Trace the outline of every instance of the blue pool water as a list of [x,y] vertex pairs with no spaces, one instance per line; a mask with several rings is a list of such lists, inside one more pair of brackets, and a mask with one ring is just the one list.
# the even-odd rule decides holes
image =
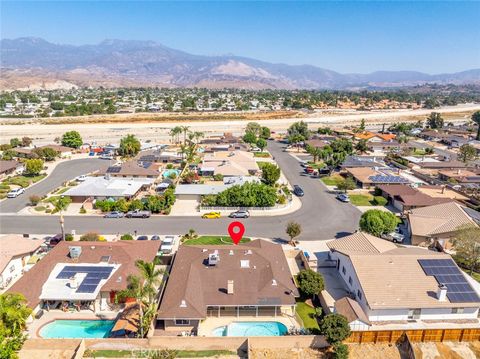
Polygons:
[[163,177],[166,178],[167,178],[173,173],[177,176],[179,175],[180,171],[175,169],[168,169],[163,172]]
[[234,322],[226,326],[219,327],[213,330],[212,333],[213,336],[236,336],[234,337],[243,336],[279,336],[284,335],[288,332],[288,328],[283,324],[279,322],[268,322]]
[[41,328],[39,333],[41,337],[46,338],[104,338],[108,337],[110,332],[114,325],[115,321],[113,320],[56,320]]

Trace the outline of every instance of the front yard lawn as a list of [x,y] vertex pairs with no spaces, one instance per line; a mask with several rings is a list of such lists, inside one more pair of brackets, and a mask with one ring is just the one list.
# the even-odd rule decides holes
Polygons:
[[313,163],[315,162],[311,161],[309,163],[308,161],[308,166],[312,167],[314,169],[321,169],[326,166],[325,165],[323,162],[319,162]]
[[269,158],[270,156],[271,155],[267,152],[254,152],[254,157],[261,158]]
[[[188,245],[229,245],[234,244],[229,236],[199,236],[198,238],[185,241],[183,244]],[[251,239],[244,236],[240,242],[241,243],[246,243],[251,241]]]
[[299,299],[297,302],[296,307],[296,311],[299,316],[302,320],[303,322],[304,328],[314,331],[318,331],[319,327],[318,322],[315,316],[315,310],[304,302]]
[[16,185],[20,186],[24,188],[28,187],[29,185],[37,182],[46,177],[46,174],[39,174],[41,175],[33,176],[29,176],[19,175],[8,178],[3,181],[2,184],[7,185]]
[[353,205],[358,206],[372,206],[374,197],[370,194],[349,194],[350,201]]
[[344,180],[342,179],[344,178],[339,175],[330,175],[332,176],[322,177],[321,179],[324,184],[328,186],[336,186],[339,181]]

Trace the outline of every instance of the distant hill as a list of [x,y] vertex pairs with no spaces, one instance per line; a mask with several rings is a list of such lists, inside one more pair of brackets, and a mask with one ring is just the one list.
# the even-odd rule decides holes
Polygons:
[[108,87],[131,86],[188,87],[222,88],[227,87],[255,89],[267,88],[290,89],[335,89],[381,87],[401,87],[427,83],[480,84],[480,68],[457,73],[432,75],[410,71],[380,71],[368,74],[341,74],[337,72],[309,65],[296,66],[283,64],[274,64],[238,56],[200,56],[173,49],[151,41],[106,40],[96,45],[86,45],[78,46],[55,44],[39,38],[26,37],[15,39],[2,39],[0,45],[2,76],[0,80],[0,89],[33,88],[47,88],[79,86],[101,86]]

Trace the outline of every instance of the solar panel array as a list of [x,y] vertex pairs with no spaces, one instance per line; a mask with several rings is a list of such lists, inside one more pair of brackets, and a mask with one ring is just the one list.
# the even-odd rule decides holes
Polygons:
[[403,177],[390,175],[373,175],[375,176],[370,176],[369,178],[372,182],[379,183],[409,183],[409,181]]
[[121,167],[117,166],[112,166],[107,169],[107,173],[119,173],[121,169]]
[[66,279],[70,278],[74,276],[78,273],[86,273],[87,275],[78,287],[75,293],[94,293],[97,287],[102,279],[107,279],[110,275],[113,270],[113,266],[65,266],[60,273],[55,277],[58,279]]
[[452,259],[422,259],[417,260],[427,276],[434,276],[439,284],[443,284],[447,286],[447,298],[453,303],[480,302],[480,298],[468,282],[459,269],[455,264]]

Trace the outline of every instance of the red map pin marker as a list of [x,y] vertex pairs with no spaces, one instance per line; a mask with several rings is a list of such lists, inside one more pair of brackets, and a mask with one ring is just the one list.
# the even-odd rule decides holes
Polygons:
[[228,232],[231,238],[235,245],[237,245],[241,240],[245,232],[245,228],[243,224],[241,222],[235,221],[237,222],[232,222],[228,227]]

